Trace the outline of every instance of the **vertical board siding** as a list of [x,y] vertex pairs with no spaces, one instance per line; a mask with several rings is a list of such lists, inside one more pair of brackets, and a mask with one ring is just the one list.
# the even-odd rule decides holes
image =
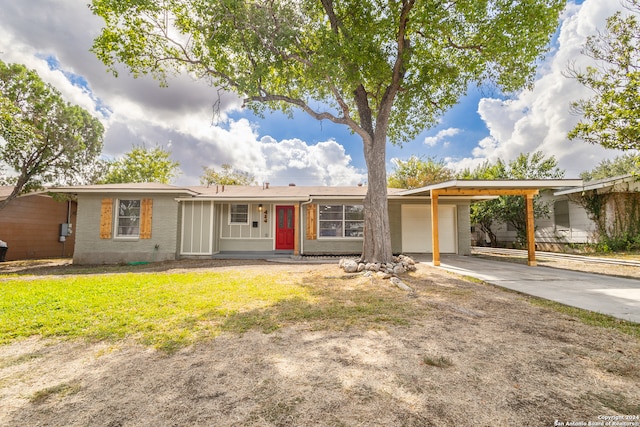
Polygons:
[[192,229],[194,210],[194,203],[183,202],[182,204],[181,245],[180,254],[191,252],[193,247],[193,233]]
[[[221,239],[272,239],[272,225],[273,211],[275,208],[275,204],[263,204],[263,211],[259,212],[259,203],[248,203],[249,209],[248,224],[231,224],[229,220],[230,216],[231,203],[219,204],[221,213],[219,220],[220,231],[219,235]],[[253,222],[257,222],[257,227],[253,228]],[[264,220],[266,216],[267,221]]]
[[213,239],[213,202],[207,201],[196,201],[192,202],[183,202],[182,207],[183,214],[182,219],[182,240],[180,253],[186,255],[209,255],[213,253],[212,243]]

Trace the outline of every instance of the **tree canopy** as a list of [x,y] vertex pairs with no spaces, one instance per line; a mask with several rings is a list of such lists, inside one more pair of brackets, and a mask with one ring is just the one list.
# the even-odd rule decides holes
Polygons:
[[402,188],[411,189],[438,183],[447,181],[453,179],[455,175],[453,171],[445,165],[444,161],[429,157],[424,159],[414,155],[407,160],[393,159],[394,169],[388,178],[388,187],[393,188]]
[[588,67],[583,71],[571,66],[567,73],[593,92],[593,96],[573,103],[571,108],[583,118],[568,135],[570,139],[579,138],[591,143],[622,150],[640,149],[640,73],[640,0],[623,0],[630,13],[626,15],[619,11],[607,19],[606,29],[588,37],[582,52],[596,61],[596,65]]
[[345,125],[362,138],[368,177],[367,195],[364,200],[365,224],[363,258],[372,261],[390,262],[392,255],[386,189],[386,139],[401,143],[411,139],[430,126],[466,92],[469,85],[489,80],[505,91],[517,90],[531,83],[536,63],[546,48],[566,0],[530,0],[521,2],[497,0],[392,0],[271,0],[245,1],[172,0],[160,3],[154,0],[92,0],[92,11],[105,19],[105,26],[93,45],[95,54],[115,72],[119,63],[124,63],[134,75],[150,73],[165,83],[167,72],[188,72],[243,96],[245,106],[260,114],[266,108],[290,112],[297,107],[315,118]]
[[43,82],[36,72],[18,64],[6,64],[0,60],[0,136],[4,141],[0,140],[0,160],[13,169],[16,175],[4,179],[14,186],[12,194],[0,204],[0,210],[19,194],[41,187],[45,184],[56,184],[60,185],[82,183],[87,168],[94,163],[101,151],[104,129],[100,121],[79,106],[72,105],[64,101],[59,91],[50,85]]
[[217,171],[212,167],[203,167],[204,172],[200,179],[201,184],[209,186],[213,184],[218,185],[250,185],[254,183],[255,177],[247,172],[235,169],[229,164],[222,164],[221,171]]
[[640,174],[640,157],[636,154],[629,153],[613,158],[615,159],[604,159],[593,169],[589,171],[585,171],[580,174],[580,178],[586,181],[598,180],[631,174]]
[[[461,179],[516,179],[520,180],[529,179],[558,179],[564,177],[564,171],[560,169],[554,156],[546,157],[541,151],[531,153],[521,153],[518,157],[507,164],[498,159],[496,163],[485,162],[473,170],[467,169],[460,174]],[[482,230],[490,239],[492,246],[497,245],[496,235],[492,228],[494,220],[512,225],[516,230],[518,243],[526,244],[526,220],[525,201],[522,196],[501,196],[496,199],[476,203],[471,206],[471,222],[480,225]],[[539,196],[536,196],[534,206],[534,218],[548,217],[549,212],[549,206],[541,202]]]
[[[495,221],[499,220],[499,211],[501,204],[499,200],[495,199],[482,202],[472,203],[470,209],[470,223],[479,226],[482,232],[489,238],[490,244],[493,248],[497,246],[497,237],[492,227]],[[472,170],[468,168],[463,170],[458,175],[459,179],[487,180],[506,179],[507,177],[505,163],[498,159],[494,164],[487,160]]]
[[171,153],[158,146],[151,149],[141,146],[134,146],[130,151],[126,153],[120,158],[112,161],[106,162],[104,175],[97,182],[102,184],[111,183],[140,183],[151,182],[167,184],[172,183],[179,173],[179,163],[175,162],[170,159]]

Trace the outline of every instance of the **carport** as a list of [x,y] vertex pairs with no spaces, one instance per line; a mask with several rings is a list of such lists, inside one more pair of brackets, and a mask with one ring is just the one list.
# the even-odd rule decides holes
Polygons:
[[583,184],[582,180],[577,179],[559,180],[454,180],[402,192],[398,195],[429,196],[431,200],[431,213],[432,261],[434,266],[440,266],[440,247],[438,226],[439,202],[440,198],[447,199],[464,199],[472,201],[486,200],[502,196],[522,196],[525,200],[525,208],[528,262],[529,266],[536,266],[535,250],[534,198],[542,189],[561,189],[580,186]]

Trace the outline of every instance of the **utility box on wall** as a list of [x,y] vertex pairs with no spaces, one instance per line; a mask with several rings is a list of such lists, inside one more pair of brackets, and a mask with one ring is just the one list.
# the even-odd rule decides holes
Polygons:
[[60,236],[62,236],[66,237],[71,235],[72,233],[72,224],[70,223],[62,223],[64,224],[60,224]]

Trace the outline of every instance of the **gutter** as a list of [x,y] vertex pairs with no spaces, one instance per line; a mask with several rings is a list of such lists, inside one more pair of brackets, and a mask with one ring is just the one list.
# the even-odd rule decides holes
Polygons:
[[300,202],[307,199],[298,197],[227,197],[217,197],[213,196],[199,197],[178,197],[173,200],[178,202],[189,201],[203,201],[226,202],[243,202],[248,203],[267,202],[271,203],[276,202]]
[[610,187],[627,182],[632,175],[622,177],[604,180],[588,185],[584,185],[580,187],[562,190],[554,193],[554,196],[565,195],[588,191],[596,190]]

